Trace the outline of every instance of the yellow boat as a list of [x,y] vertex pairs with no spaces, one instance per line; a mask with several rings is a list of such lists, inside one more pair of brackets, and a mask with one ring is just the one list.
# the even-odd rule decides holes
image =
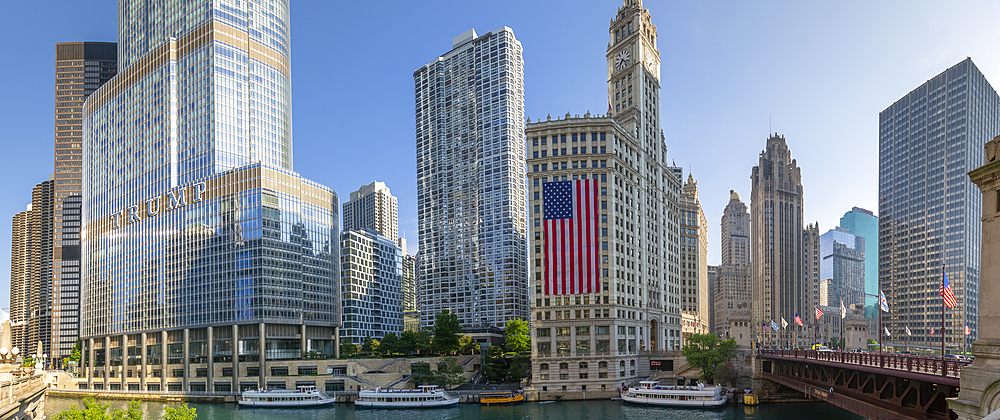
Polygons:
[[524,395],[520,393],[516,394],[511,391],[497,391],[493,392],[484,392],[480,394],[480,403],[488,405],[501,405],[519,403],[524,401]]

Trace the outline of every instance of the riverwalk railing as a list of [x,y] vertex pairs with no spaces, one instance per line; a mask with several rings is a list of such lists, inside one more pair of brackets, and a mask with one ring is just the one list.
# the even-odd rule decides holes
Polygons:
[[0,382],[0,406],[5,406],[18,403],[18,399],[26,393],[30,392],[36,388],[45,386],[43,374],[35,374],[37,375],[24,376],[8,381],[4,381]]
[[802,350],[789,350],[763,349],[758,351],[758,355],[764,357],[780,357],[822,361],[900,371],[955,378],[959,378],[961,368],[970,364],[971,360],[959,359],[946,359],[923,356],[885,353],[863,353]]

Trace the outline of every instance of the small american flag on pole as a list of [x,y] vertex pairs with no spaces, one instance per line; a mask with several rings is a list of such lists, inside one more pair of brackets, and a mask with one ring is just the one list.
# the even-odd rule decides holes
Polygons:
[[815,316],[817,320],[823,315],[823,311],[822,311],[817,307],[816,306],[815,312]]
[[966,322],[965,329],[965,335],[967,335],[967,336],[971,334],[971,331],[969,327]]
[[545,277],[544,282],[545,294],[556,295],[591,293],[598,293],[601,268],[600,255],[601,230],[600,225],[600,188],[597,179],[552,182],[546,183],[543,188],[544,218],[543,234],[544,240]]
[[956,299],[950,286],[950,283],[944,270],[942,270],[943,276],[943,280],[939,294],[943,297],[945,305],[950,309],[954,307],[957,303]]
[[796,311],[794,318],[794,322],[798,325],[801,326],[803,326],[803,322],[800,316],[799,316]]

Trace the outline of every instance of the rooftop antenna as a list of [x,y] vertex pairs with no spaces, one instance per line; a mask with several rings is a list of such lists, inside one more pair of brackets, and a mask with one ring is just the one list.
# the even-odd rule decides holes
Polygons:
[[768,136],[772,135],[771,134],[772,129],[771,120],[771,113],[769,113],[769,131]]

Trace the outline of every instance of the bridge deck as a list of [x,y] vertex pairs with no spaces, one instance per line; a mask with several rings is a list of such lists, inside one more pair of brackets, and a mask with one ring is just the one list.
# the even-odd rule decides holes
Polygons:
[[969,360],[932,358],[921,356],[878,353],[863,353],[823,352],[808,350],[760,350],[757,357],[786,360],[807,361],[818,364],[836,367],[847,367],[858,370],[907,378],[928,382],[944,384],[957,387],[959,383],[959,375],[961,368],[970,364]]

